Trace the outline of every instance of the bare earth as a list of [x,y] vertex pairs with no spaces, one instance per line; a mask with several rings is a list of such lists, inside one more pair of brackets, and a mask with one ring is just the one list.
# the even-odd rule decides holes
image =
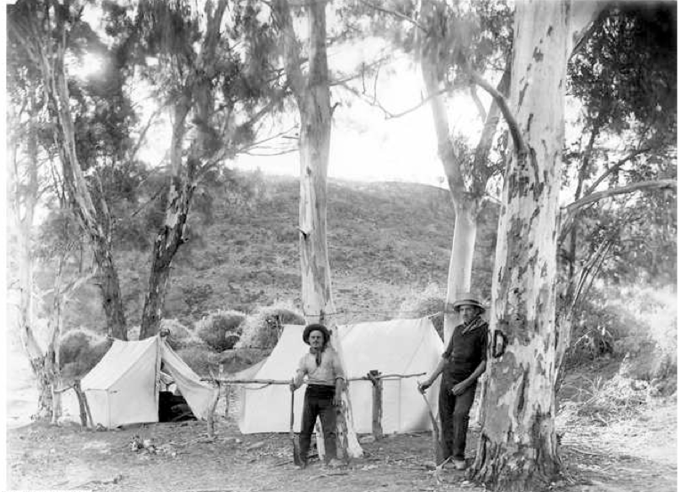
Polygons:
[[[199,422],[154,424],[113,431],[96,431],[83,429],[73,423],[57,427],[34,423],[8,431],[7,473],[10,490],[43,489],[109,491],[189,491],[193,492],[300,491],[318,492],[351,491],[474,491],[483,489],[468,482],[465,473],[446,468],[438,475],[431,468],[432,450],[430,433],[389,436],[380,441],[363,444],[365,458],[354,460],[347,469],[331,470],[314,461],[306,470],[297,471],[292,464],[290,439],[286,434],[241,435],[233,419],[222,417],[217,424],[217,434],[214,440],[207,439],[205,423]],[[607,426],[574,426],[564,430],[562,452],[565,469],[564,478],[551,486],[550,490],[600,492],[663,492],[677,490],[676,400],[674,396],[648,407],[644,414],[637,419]],[[155,454],[146,450],[134,451],[131,445],[134,435],[150,440],[156,449]],[[474,452],[479,429],[472,429],[468,452]]]

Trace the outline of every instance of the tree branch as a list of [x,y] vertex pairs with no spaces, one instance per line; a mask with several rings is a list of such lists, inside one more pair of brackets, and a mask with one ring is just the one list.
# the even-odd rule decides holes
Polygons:
[[607,2],[596,0],[573,2],[571,9],[571,22],[572,50],[568,57],[571,57],[580,50],[595,29],[597,22],[607,7]]
[[480,99],[476,90],[476,86],[472,85],[470,88],[470,93],[479,113],[481,120],[485,122],[487,118],[487,114],[485,109]]
[[440,95],[447,93],[448,89],[442,89],[434,93],[429,95],[414,106],[401,112],[395,113],[392,112],[386,108],[375,98],[369,98],[364,94],[346,84],[341,84],[341,86],[358,97],[369,105],[379,109],[383,112],[385,119],[393,119],[402,117],[419,109],[428,103],[432,99]]
[[509,127],[510,132],[518,153],[526,152],[527,148],[520,131],[519,125],[511,111],[504,96],[487,81],[476,72],[469,72],[473,82],[480,86],[494,98],[498,105]]
[[365,0],[359,0],[362,4],[375,10],[390,15],[394,16],[402,20],[404,20],[410,23],[425,33],[429,32],[422,25],[412,18],[398,12],[380,7],[369,2]]
[[585,206],[598,201],[618,195],[630,193],[641,190],[660,189],[677,189],[677,184],[675,179],[659,179],[659,180],[639,182],[630,185],[589,194],[581,199],[574,202],[563,208],[567,215],[571,215]]
[[651,147],[645,147],[634,151],[619,161],[613,166],[605,171],[591,186],[590,185],[583,195],[588,195],[592,193],[595,188],[609,176],[614,172],[619,169],[627,162],[633,159],[639,155],[651,150]]

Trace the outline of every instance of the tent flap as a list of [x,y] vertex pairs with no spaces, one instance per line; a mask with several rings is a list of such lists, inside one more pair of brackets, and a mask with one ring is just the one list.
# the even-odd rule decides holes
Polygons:
[[87,397],[94,423],[110,428],[128,424],[158,422],[158,389],[159,369],[158,356],[165,364],[165,369],[174,379],[182,395],[197,418],[207,419],[210,404],[218,390],[201,381],[199,376],[158,336],[139,341],[127,341],[115,340],[107,353],[82,381],[82,387]]

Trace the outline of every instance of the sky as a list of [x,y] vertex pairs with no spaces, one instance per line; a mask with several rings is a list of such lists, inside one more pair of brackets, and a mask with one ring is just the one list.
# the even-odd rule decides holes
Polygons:
[[[336,86],[331,89],[331,104],[339,103],[334,112],[328,175],[330,178],[361,181],[405,181],[447,187],[441,162],[438,158],[436,137],[429,105],[423,103],[423,84],[418,67],[404,54],[390,65],[382,68],[377,83],[372,79],[365,79],[368,98],[374,97],[385,110],[392,114],[408,113],[400,117],[388,117],[382,109],[351,96],[345,89]],[[260,170],[264,173],[299,176],[299,154],[295,152],[279,155],[265,156],[272,150],[258,149],[250,155],[240,155],[230,166],[245,170]],[[468,95],[460,94],[449,105],[451,130],[467,135],[474,142],[481,129],[481,121],[475,106]],[[351,72],[353,66],[365,59],[370,59],[383,47],[377,41],[364,43],[361,47],[351,47],[329,52],[329,69]],[[169,121],[165,118],[157,124],[139,156],[153,166],[159,164],[167,151],[170,137]],[[148,96],[140,85],[135,90],[135,97],[140,101]],[[290,138],[277,140],[292,149],[296,141]],[[275,126],[272,131],[277,132],[292,126],[292,124]],[[145,112],[148,117],[154,109],[149,107]],[[289,116],[297,121],[297,113]],[[90,65],[96,71],[97,63]]]
[[[349,101],[345,90],[337,87],[332,88],[332,100],[341,102],[334,113],[328,176],[332,178],[365,181],[402,181],[422,183],[438,186],[446,186],[442,165],[437,155],[436,135],[429,105],[423,103],[423,83],[417,66],[402,56],[378,81],[378,90],[372,92],[373,80],[366,80],[366,87],[370,87],[367,96],[372,97],[374,93],[379,104],[391,114],[398,114],[411,110],[405,115],[398,117],[390,117],[381,109],[359,100]],[[294,175],[299,175],[299,157],[296,152],[282,156],[270,157],[241,156],[237,161],[236,166],[243,169],[260,169],[264,172]],[[451,129],[473,136],[481,130],[481,121],[470,99],[462,95],[455,98],[450,108]],[[340,56],[331,53],[329,57],[329,66]]]

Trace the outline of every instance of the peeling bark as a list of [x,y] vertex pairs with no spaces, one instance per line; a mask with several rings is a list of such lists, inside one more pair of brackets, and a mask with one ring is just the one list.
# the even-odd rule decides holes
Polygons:
[[492,490],[519,491],[543,490],[561,469],[554,424],[556,410],[555,387],[558,370],[557,363],[563,340],[559,340],[555,317],[556,293],[556,251],[558,203],[564,132],[564,109],[566,66],[569,51],[569,2],[517,1],[510,101],[525,148],[515,146],[506,174],[493,281],[490,331],[502,330],[507,338],[506,355],[488,361],[488,380],[483,390],[484,412],[476,460],[471,471],[472,477]]
[[[327,243],[327,174],[332,124],[326,45],[326,0],[307,3],[309,40],[308,44],[309,60],[308,74],[303,76],[300,66],[300,47],[293,29],[290,6],[286,0],[277,0],[274,5],[274,13],[279,26],[284,44],[284,61],[287,79],[296,100],[300,116],[300,131],[299,142],[300,164],[299,247],[302,282],[302,298],[304,315],[308,323],[319,322],[329,327],[333,333],[332,345],[339,355],[342,366],[346,368],[334,318],[335,308],[332,296],[332,288]],[[338,457],[359,457],[363,455],[354,428],[349,393],[345,390],[342,394],[342,408],[337,420]]]

